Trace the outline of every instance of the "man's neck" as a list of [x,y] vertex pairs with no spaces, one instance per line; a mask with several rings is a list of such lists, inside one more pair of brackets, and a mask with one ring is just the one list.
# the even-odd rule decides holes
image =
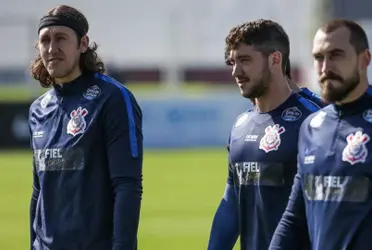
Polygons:
[[342,101],[338,102],[335,103],[338,105],[340,105],[352,102],[358,99],[364,94],[368,87],[369,86],[368,81],[367,79],[364,80],[359,82],[359,83],[354,90],[351,91]]
[[271,83],[268,90],[266,94],[260,97],[255,99],[255,104],[257,108],[260,112],[268,112],[272,110],[273,110],[279,106],[286,100],[287,100],[291,93],[291,90],[284,77]]
[[74,70],[71,73],[64,77],[60,78],[55,78],[55,84],[62,85],[66,83],[72,82],[74,80],[79,77],[82,73],[80,69],[78,68]]
[[290,88],[293,92],[297,93],[302,91],[301,89],[292,79],[286,78],[287,81]]

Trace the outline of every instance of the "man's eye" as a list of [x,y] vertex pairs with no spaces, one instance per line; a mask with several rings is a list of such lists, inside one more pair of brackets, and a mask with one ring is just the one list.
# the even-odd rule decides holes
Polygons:
[[39,41],[42,43],[46,43],[49,42],[50,39],[48,38],[43,38]]
[[233,66],[235,63],[233,61],[229,60],[227,60],[226,63],[226,65],[231,66]]

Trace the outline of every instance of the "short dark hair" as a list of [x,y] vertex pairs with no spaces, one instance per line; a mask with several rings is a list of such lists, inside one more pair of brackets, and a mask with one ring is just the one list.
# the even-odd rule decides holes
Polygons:
[[291,72],[291,68],[290,59],[288,58],[285,68],[285,75],[290,79],[292,79]]
[[[103,62],[96,52],[98,47],[96,43],[93,42],[88,48],[86,52],[80,55],[79,66],[83,74],[105,73],[105,66]],[[54,82],[54,80],[49,74],[43,62],[39,51],[38,51],[35,59],[32,63],[30,69],[31,76],[40,83],[41,86],[46,88],[51,87]],[[88,32],[89,28],[88,22],[85,16],[78,10],[70,6],[64,5],[58,5],[57,7],[53,8],[46,13],[43,17],[50,16],[54,16],[63,15],[68,16],[72,19],[81,24],[85,32]],[[79,43],[82,38],[79,34],[75,32],[77,36]],[[36,48],[38,48],[38,41],[36,44]]]
[[281,52],[282,56],[282,69],[284,74],[286,66],[290,53],[290,45],[289,38],[287,34],[284,30],[282,26],[275,22],[271,20],[261,19],[257,19],[259,20],[249,21],[232,28],[229,33],[225,40],[226,45],[225,48],[225,58],[226,64],[230,65],[228,58],[230,51],[237,48],[241,44],[253,46],[264,55],[268,56],[273,53],[277,51]]
[[369,49],[369,45],[367,36],[364,30],[360,25],[355,22],[351,20],[343,19],[334,19],[324,24],[320,29],[326,33],[330,33],[334,31],[339,28],[345,27],[346,28],[350,31],[350,38],[349,43],[353,46],[355,50],[358,54],[366,50],[367,49]]

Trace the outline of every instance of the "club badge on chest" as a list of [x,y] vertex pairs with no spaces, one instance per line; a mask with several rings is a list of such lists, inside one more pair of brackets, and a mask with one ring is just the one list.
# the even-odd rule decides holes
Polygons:
[[70,114],[70,119],[67,125],[67,134],[71,134],[73,136],[84,133],[86,128],[86,124],[85,117],[88,113],[88,110],[84,108],[80,107],[76,108],[78,109],[72,111]]
[[349,134],[346,139],[347,143],[346,147],[344,148],[342,156],[342,160],[349,163],[353,165],[357,163],[364,163],[368,155],[368,151],[366,145],[367,142],[369,142],[370,138],[367,134],[362,133],[361,131],[357,131],[354,135],[354,133]]
[[280,135],[285,132],[285,128],[280,126],[279,124],[274,124],[276,125],[266,127],[265,130],[265,134],[260,141],[260,143],[259,148],[263,150],[267,153],[273,151],[277,151],[281,143],[281,139]]

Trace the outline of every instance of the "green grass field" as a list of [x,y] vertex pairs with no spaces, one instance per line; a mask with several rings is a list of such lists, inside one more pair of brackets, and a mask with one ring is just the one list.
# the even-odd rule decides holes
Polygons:
[[[222,196],[227,173],[225,150],[200,150],[151,151],[146,151],[144,158],[144,190],[139,235],[139,250],[201,250],[206,249],[211,223],[216,209]],[[5,151],[0,153],[0,197],[1,201],[0,208],[0,249],[19,250],[29,249],[29,217],[28,213],[31,190],[31,154],[27,151]]]

